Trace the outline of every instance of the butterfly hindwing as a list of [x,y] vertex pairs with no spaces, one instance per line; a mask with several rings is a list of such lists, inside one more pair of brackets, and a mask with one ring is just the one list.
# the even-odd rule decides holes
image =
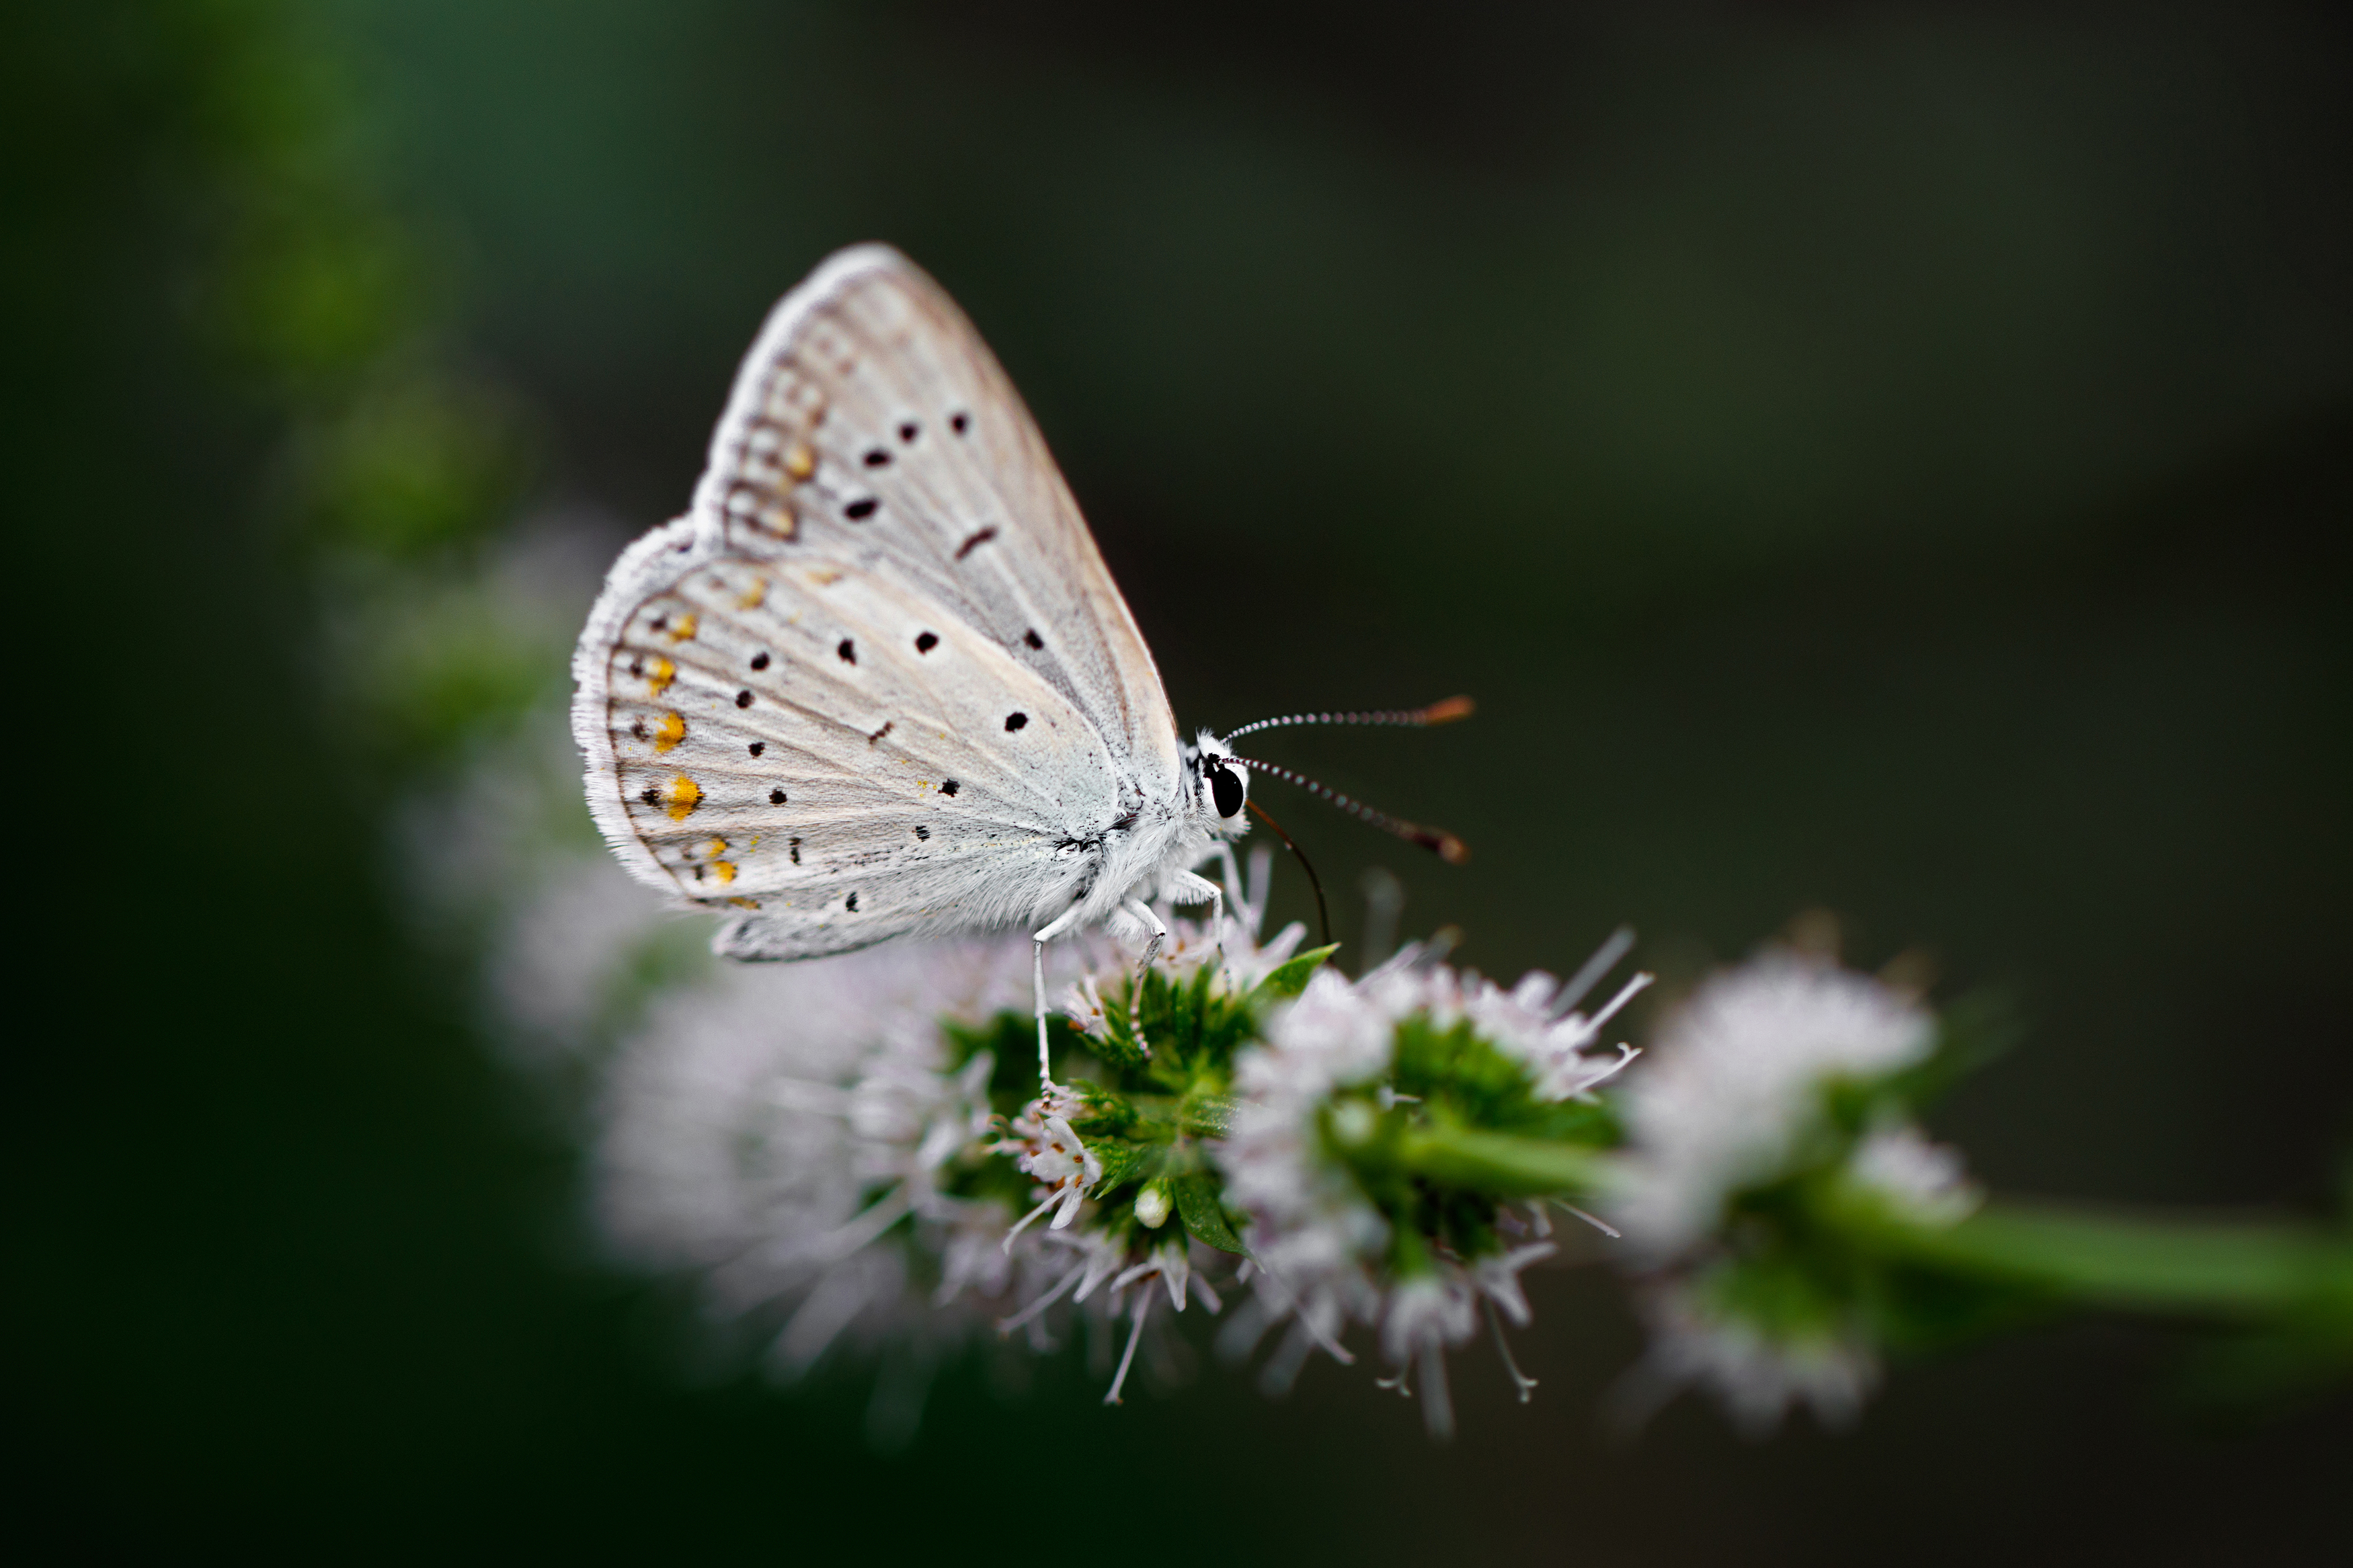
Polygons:
[[1082,847],[1119,815],[1113,763],[1090,722],[1065,698],[890,569],[724,557],[690,563],[666,588],[642,597],[612,642],[607,674],[614,787],[634,842],[676,891],[705,906],[745,911],[767,956],[803,956],[856,947],[902,932],[1003,922],[1027,913],[1014,896],[1083,877]]

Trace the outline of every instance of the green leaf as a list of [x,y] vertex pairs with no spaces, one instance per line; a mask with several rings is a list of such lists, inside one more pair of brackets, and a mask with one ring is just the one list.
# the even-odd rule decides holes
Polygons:
[[1103,1174],[1089,1191],[1099,1198],[1139,1175],[1155,1152],[1151,1146],[1134,1143],[1119,1139],[1087,1140],[1087,1148],[1102,1161]]
[[1133,1131],[1140,1119],[1136,1108],[1127,1098],[1102,1086],[1082,1080],[1071,1086],[1080,1101],[1070,1119],[1072,1126],[1091,1145],[1099,1138],[1122,1135]]
[[1195,1091],[1187,1094],[1180,1103],[1178,1113],[1179,1125],[1184,1133],[1221,1140],[1229,1134],[1237,1102],[1229,1096],[1202,1090],[1197,1087]]
[[1208,1175],[1195,1174],[1176,1178],[1170,1184],[1179,1216],[1187,1231],[1210,1247],[1239,1256],[1245,1249],[1225,1215],[1219,1184]]
[[1335,943],[1301,953],[1271,972],[1251,993],[1252,1002],[1269,1002],[1294,997],[1301,994],[1313,975],[1337,950],[1339,944]]

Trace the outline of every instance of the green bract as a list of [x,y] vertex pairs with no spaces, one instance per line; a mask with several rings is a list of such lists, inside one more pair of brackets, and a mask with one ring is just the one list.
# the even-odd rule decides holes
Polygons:
[[[1330,945],[1300,954],[1274,969],[1248,992],[1233,992],[1220,983],[1221,965],[1207,962],[1180,973],[1162,964],[1119,983],[1104,999],[1102,1032],[1084,1034],[1060,1016],[1049,1019],[1050,1051],[1076,1103],[1067,1119],[1103,1169],[1088,1194],[1099,1207],[1094,1227],[1119,1240],[1141,1244],[1143,1232],[1163,1232],[1172,1216],[1186,1234],[1226,1253],[1244,1251],[1224,1196],[1224,1184],[1202,1144],[1225,1136],[1231,1124],[1233,1063],[1240,1049],[1259,1040],[1268,1009],[1299,993],[1336,948]],[[948,1026],[958,1065],[985,1049],[995,1055],[989,1091],[992,1108],[1009,1120],[1031,1100],[1038,1087],[1029,1067],[1035,1038],[1033,1018],[1008,1010],[976,1030]],[[980,1156],[958,1190],[997,1195],[1024,1207],[1030,1184],[1007,1153]]]

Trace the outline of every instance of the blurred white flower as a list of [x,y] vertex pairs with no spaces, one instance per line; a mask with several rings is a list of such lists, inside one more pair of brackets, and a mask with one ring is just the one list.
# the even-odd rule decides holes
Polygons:
[[1956,1152],[1932,1144],[1890,1102],[1877,1105],[1864,1128],[1832,1117],[1831,1092],[1842,1083],[1864,1088],[1925,1061],[1936,1045],[1935,1020],[1909,994],[1823,959],[1776,949],[1707,982],[1670,1018],[1620,1099],[1628,1142],[1615,1164],[1606,1211],[1622,1226],[1637,1267],[1651,1271],[1641,1295],[1652,1338],[1649,1354],[1629,1384],[1633,1404],[1651,1408],[1686,1384],[1715,1394],[1745,1431],[1767,1431],[1800,1404],[1831,1426],[1852,1419],[1877,1379],[1873,1304],[1835,1235],[1741,1198],[1808,1173],[1830,1179],[1823,1191],[1862,1191],[1909,1223],[1943,1226],[1963,1219],[1979,1200]]
[[[790,1310],[772,1351],[779,1371],[797,1375],[848,1334],[873,1342],[897,1332],[955,1336],[1018,1300],[1050,1273],[1037,1249],[1001,1247],[1012,1216],[1004,1202],[962,1198],[945,1189],[952,1162],[989,1135],[987,1053],[954,1068],[941,1020],[977,1024],[1027,1000],[1028,941],[1024,939],[892,945],[830,960],[786,966],[731,968],[658,1002],[612,1068],[597,1154],[597,1214],[615,1249],[639,1265],[699,1273],[712,1309],[728,1317]],[[905,1223],[917,1245],[879,1245]],[[946,1310],[959,1301],[983,1310]]]
[[1847,1165],[1848,1179],[1872,1192],[1896,1212],[1921,1224],[1938,1226],[1953,1225],[1973,1213],[1983,1200],[1983,1190],[1967,1179],[1965,1162],[1957,1150],[1929,1142],[1917,1129],[1904,1123],[1875,1128],[1858,1146]]
[[1644,1259],[1656,1263],[1688,1250],[1716,1230],[1729,1194],[1768,1180],[1789,1165],[1825,1124],[1824,1091],[1836,1080],[1879,1078],[1919,1063],[1934,1047],[1933,1019],[1910,995],[1822,960],[1776,948],[1704,984],[1664,1025],[1640,1072],[1629,1075],[1621,1100],[1628,1136],[1608,1213]]
[[1762,1436],[1774,1429],[1794,1405],[1806,1404],[1824,1425],[1836,1427],[1851,1424],[1878,1380],[1879,1362],[1866,1336],[1851,1327],[1824,1322],[1777,1331],[1755,1314],[1729,1309],[1711,1293],[1707,1278],[1665,1279],[1643,1290],[1639,1301],[1651,1336],[1645,1359],[1616,1396],[1620,1418],[1639,1422],[1684,1385],[1697,1386],[1717,1396],[1744,1434]]

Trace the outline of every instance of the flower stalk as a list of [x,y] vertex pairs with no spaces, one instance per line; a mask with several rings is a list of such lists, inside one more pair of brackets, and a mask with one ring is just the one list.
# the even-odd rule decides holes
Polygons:
[[1483,1131],[1435,1121],[1403,1133],[1394,1144],[1395,1158],[1411,1174],[1448,1185],[1476,1190],[1501,1200],[1548,1197],[1590,1199],[1607,1169],[1604,1155],[1590,1146],[1548,1139]]
[[2353,1328],[2353,1237],[2331,1227],[2265,1220],[2156,1215],[2013,1199],[1992,1203],[1949,1227],[1926,1226],[1903,1219],[1874,1201],[1835,1203],[1827,1215],[1857,1247],[1907,1265],[2029,1291],[2086,1308],[2235,1321],[2320,1314]]

